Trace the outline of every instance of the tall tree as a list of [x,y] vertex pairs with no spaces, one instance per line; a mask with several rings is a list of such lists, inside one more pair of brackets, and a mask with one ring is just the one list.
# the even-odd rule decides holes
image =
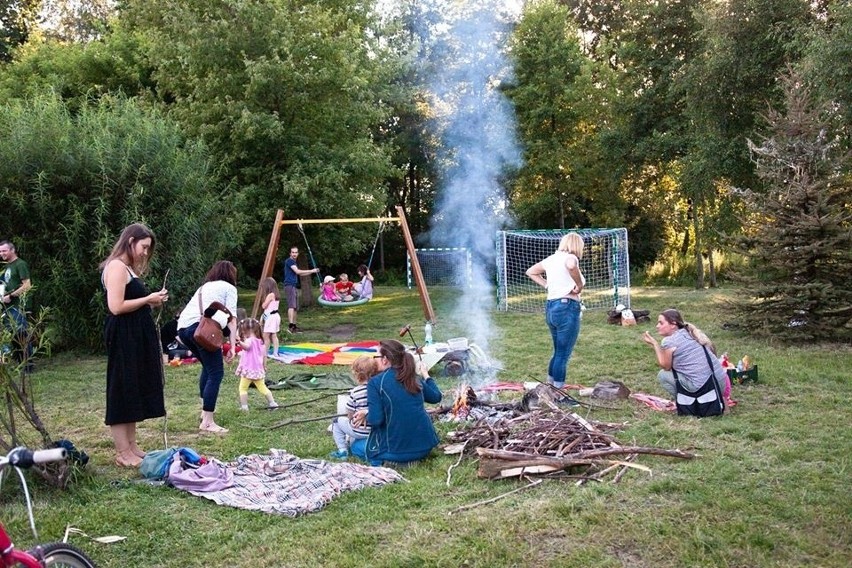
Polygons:
[[41,0],[0,0],[0,63],[12,61],[14,49],[26,42],[31,32],[36,26]]
[[718,220],[724,218],[720,206],[721,192],[731,185],[750,186],[754,183],[754,171],[748,155],[746,138],[754,134],[758,113],[768,102],[777,104],[782,98],[777,79],[785,65],[801,58],[802,40],[813,19],[812,7],[807,0],[728,0],[705,3],[699,15],[702,27],[699,34],[700,52],[686,67],[681,84],[685,97],[691,137],[683,165],[682,192],[691,204],[696,272],[696,287],[704,287],[703,255],[712,251],[717,240]]
[[545,0],[528,3],[522,20],[515,31],[511,53],[515,61],[515,84],[506,90],[515,106],[524,152],[524,164],[515,181],[511,193],[512,206],[522,225],[538,227],[569,227],[620,221],[622,205],[612,187],[601,173],[600,128],[607,122],[606,109],[610,97],[596,80],[597,64],[583,55],[569,9],[554,1]]
[[[218,158],[224,176],[239,188],[243,210],[234,213],[242,219],[247,266],[255,272],[262,262],[275,210],[283,207],[288,218],[360,217],[377,214],[385,209],[383,182],[392,173],[388,153],[374,142],[374,128],[385,118],[386,108],[379,97],[379,85],[385,78],[385,49],[367,32],[374,23],[368,8],[356,0],[321,1],[199,0],[128,0],[123,15],[128,25],[145,32],[150,41],[150,55],[161,100],[169,106],[171,115],[184,126],[190,135],[202,137]],[[340,226],[313,234],[317,249],[324,251],[323,262],[330,263],[359,250],[371,239],[356,227]]]
[[756,188],[743,193],[756,224],[736,240],[740,251],[752,260],[755,271],[743,276],[746,299],[735,304],[744,327],[787,340],[815,339],[848,341],[852,335],[852,242],[852,156],[841,141],[827,106],[814,106],[809,92],[798,75],[792,74],[784,79],[786,111],[770,109],[766,115],[767,127],[756,143],[748,143],[757,173],[766,188],[765,192]]

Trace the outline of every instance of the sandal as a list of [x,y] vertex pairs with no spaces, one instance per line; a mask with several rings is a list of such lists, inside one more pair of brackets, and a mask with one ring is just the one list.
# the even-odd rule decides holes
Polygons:
[[204,426],[200,426],[199,429],[200,432],[214,433],[219,434],[224,434],[229,432],[229,430],[214,423]]

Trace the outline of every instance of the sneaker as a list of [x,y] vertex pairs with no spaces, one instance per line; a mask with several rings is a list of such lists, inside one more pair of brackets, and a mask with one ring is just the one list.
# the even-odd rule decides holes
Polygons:
[[249,409],[248,405],[241,405],[240,408],[241,411],[249,411]]
[[349,456],[349,452],[345,450],[336,450],[338,451],[331,452],[328,456],[330,459],[337,460],[346,460]]
[[273,401],[268,404],[268,408],[272,409],[277,408],[280,406],[276,403],[278,402]]
[[290,330],[291,333],[303,333],[304,330],[296,325],[294,324]]
[[288,327],[287,332],[291,334],[292,334],[296,333],[296,329],[297,329],[295,324],[289,324]]

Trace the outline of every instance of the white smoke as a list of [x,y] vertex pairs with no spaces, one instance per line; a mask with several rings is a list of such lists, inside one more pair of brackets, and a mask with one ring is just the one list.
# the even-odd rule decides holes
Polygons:
[[517,142],[514,110],[499,88],[513,79],[513,69],[505,54],[506,43],[513,26],[519,19],[523,4],[522,0],[425,0],[418,3],[424,24],[419,31],[428,48],[430,74],[424,88],[430,93],[432,110],[436,113],[435,132],[441,142],[438,159],[439,189],[431,224],[430,239],[432,246],[468,247],[473,257],[473,285],[460,295],[455,315],[463,317],[468,337],[487,353],[492,334],[491,313],[495,304],[494,278],[495,232],[504,226],[506,220],[505,195],[501,177],[510,169],[520,167],[521,152]]

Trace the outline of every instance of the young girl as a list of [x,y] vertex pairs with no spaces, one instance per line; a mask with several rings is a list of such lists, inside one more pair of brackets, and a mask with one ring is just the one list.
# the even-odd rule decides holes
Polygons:
[[278,333],[280,329],[281,318],[279,312],[279,307],[280,295],[277,283],[272,277],[267,277],[262,284],[262,293],[266,294],[262,305],[264,312],[263,334],[264,346],[267,354],[269,354],[270,343],[273,347],[272,355],[278,355],[279,349],[279,342]]
[[334,277],[329,275],[324,278],[322,288],[321,295],[321,299],[327,301],[333,302],[340,301],[339,297],[335,290]]
[[252,318],[246,318],[239,324],[239,339],[238,344],[242,347],[241,358],[235,373],[240,378],[239,391],[240,408],[244,411],[248,410],[248,388],[253,382],[257,390],[266,397],[269,408],[277,408],[278,406],[271,392],[265,384],[265,367],[266,353],[261,335],[261,328],[259,322]]
[[366,425],[364,418],[359,416],[360,420],[353,420],[353,416],[360,410],[365,411],[368,405],[367,396],[367,382],[378,371],[373,357],[361,356],[352,363],[351,372],[358,385],[351,389],[346,405],[348,417],[337,417],[332,424],[332,435],[338,450],[328,456],[333,459],[346,459],[349,455],[349,448],[347,436],[352,440],[367,438],[370,432],[370,427]]

